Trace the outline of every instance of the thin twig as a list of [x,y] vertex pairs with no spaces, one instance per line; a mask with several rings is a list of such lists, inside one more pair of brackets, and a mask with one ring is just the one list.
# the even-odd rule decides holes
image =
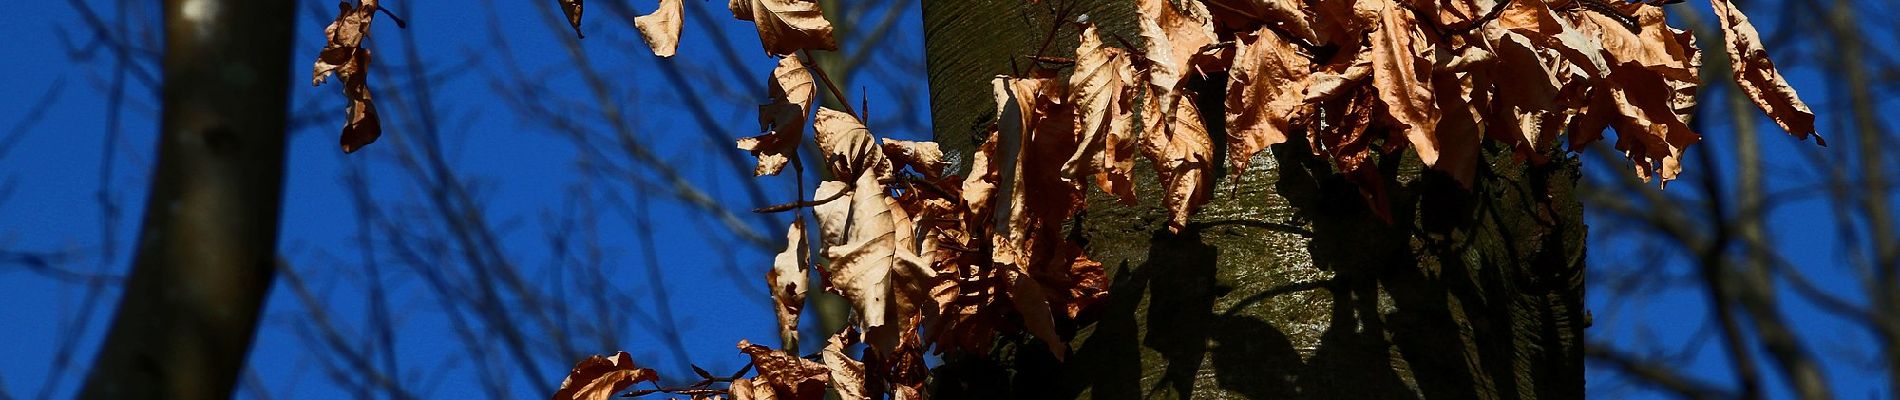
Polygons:
[[795,202],[772,205],[753,209],[752,211],[756,213],[773,213],[786,211],[808,207],[813,207],[825,204],[842,197],[853,188],[849,187],[838,192],[827,198],[809,201],[800,200]]

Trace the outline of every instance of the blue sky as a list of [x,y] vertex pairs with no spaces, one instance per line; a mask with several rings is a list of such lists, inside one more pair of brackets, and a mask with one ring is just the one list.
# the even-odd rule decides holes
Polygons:
[[[527,79],[571,99],[594,100],[583,79],[572,72],[566,45],[572,39],[547,1],[442,5],[384,1],[410,23],[407,33],[380,19],[375,29],[376,62],[390,67],[373,75],[379,101],[415,101],[422,94],[404,91],[402,71],[412,62],[399,39],[413,33],[422,67],[432,78],[431,102],[440,118],[440,138],[402,128],[415,121],[386,121],[385,139],[352,156],[338,152],[335,135],[343,119],[343,102],[335,84],[313,88],[303,83],[334,4],[305,1],[299,15],[297,49],[283,79],[293,84],[293,118],[303,123],[292,134],[279,250],[346,327],[370,333],[359,226],[346,178],[361,172],[373,197],[395,204],[422,204],[417,181],[400,168],[406,147],[434,143],[444,149],[445,162],[477,191],[483,217],[498,227],[501,249],[531,277],[560,273],[547,232],[565,229],[560,216],[581,215],[571,200],[626,195],[640,188],[603,188],[578,170],[586,150],[511,107],[497,87]],[[0,17],[0,48],[16,62],[0,64],[0,144],[11,143],[0,152],[0,250],[48,255],[46,265],[81,275],[117,276],[127,267],[146,188],[156,130],[157,90],[133,71],[157,72],[153,59],[133,54],[135,69],[121,69],[110,52],[86,47],[95,38],[69,2],[33,1],[13,4]],[[583,28],[589,37],[580,43],[589,59],[615,80],[607,95],[650,147],[717,198],[741,210],[753,207],[724,158],[735,151],[728,140],[755,132],[754,106],[764,98],[763,81],[774,62],[760,50],[747,22],[730,19],[721,2],[688,2],[688,13],[707,13],[713,18],[689,19],[679,57],[664,62],[649,55],[630,23],[596,6]],[[757,298],[769,253],[721,245],[731,241],[709,217],[678,201],[655,195],[642,213],[608,210],[581,216],[601,243],[610,283],[642,291],[654,266],[672,293],[686,354],[715,373],[741,364],[732,344],[741,339],[773,343],[773,317]],[[0,264],[0,322],[0,388],[18,398],[65,398],[73,393],[116,301],[116,289],[96,293],[51,274]],[[482,394],[472,363],[482,359],[449,342],[453,319],[424,311],[437,309],[421,278],[390,260],[370,260],[385,267],[402,366],[441,365],[435,375],[411,377],[430,398]],[[882,136],[925,140],[928,122],[897,117],[926,114],[918,10],[912,4],[885,38],[889,43],[853,81],[873,110],[872,130]],[[1589,298],[1598,323],[1589,333],[1630,349],[1682,349],[1710,339],[1701,328],[1707,311],[1698,290],[1676,290],[1638,299]],[[278,397],[333,398],[349,396],[313,365],[323,359],[303,337],[302,303],[279,282],[251,358],[257,381]],[[1829,205],[1805,201],[1777,211],[1770,226],[1779,246],[1822,286],[1859,296],[1844,257],[1835,250]],[[1871,349],[1865,330],[1822,315],[1804,301],[1788,300],[1781,306],[1810,339],[1806,344],[1824,359],[1838,395],[1890,397],[1872,371],[1841,354]],[[1630,239],[1591,235],[1592,269],[1654,268],[1659,280],[1678,279],[1693,271],[1682,259],[1651,265]],[[1773,188],[1801,187],[1815,176],[1795,153],[1774,150],[1802,145],[1762,125]],[[682,362],[662,349],[663,338],[625,322],[614,344],[667,371]],[[567,364],[547,361],[509,385],[516,394],[540,396],[533,385],[557,383]],[[156,6],[139,2],[89,1],[104,19],[151,18]],[[1688,358],[1700,377],[1724,382],[1727,362],[1712,343]],[[1728,123],[1722,118],[1705,126],[1706,141],[1690,152],[1728,155]],[[1829,90],[1828,82],[1785,61],[1797,88],[1813,103]],[[1651,393],[1625,392],[1614,376],[1591,370],[1592,394],[1641,397]],[[519,70],[499,58],[486,25],[500,23]],[[712,127],[683,108],[688,99],[704,100]],[[720,45],[731,49],[744,62],[735,70],[721,69]],[[769,217],[776,224],[753,227],[777,241],[786,218]],[[766,178],[767,193],[785,193],[789,178]],[[710,38],[692,24],[714,22],[725,35]],[[110,113],[118,80],[126,81],[118,115]],[[1852,148],[1845,133],[1828,135],[1837,150]],[[1589,165],[1591,174],[1620,174],[1619,166]],[[653,8],[652,0],[635,0],[629,5],[642,13]],[[640,223],[661,232],[636,241]],[[100,199],[117,206],[120,216],[108,218]],[[565,109],[577,121],[594,117],[585,110]],[[62,370],[56,354],[72,357]]]

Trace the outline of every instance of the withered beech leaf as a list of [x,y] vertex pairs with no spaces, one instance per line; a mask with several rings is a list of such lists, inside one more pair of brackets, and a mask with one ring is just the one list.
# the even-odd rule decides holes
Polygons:
[[855,117],[847,113],[820,106],[814,121],[815,139],[828,167],[837,179],[849,182],[856,181],[859,175],[868,173],[876,178],[874,182],[887,182],[892,179],[892,169],[881,148],[866,126]]
[[1200,1],[1181,1],[1178,7],[1169,0],[1139,0],[1137,4],[1138,24],[1144,43],[1144,55],[1150,62],[1147,68],[1148,82],[1161,88],[1163,93],[1169,93],[1180,86],[1194,67],[1202,50],[1217,41],[1209,12]]
[[1168,182],[1168,188],[1164,203],[1170,210],[1172,217],[1169,224],[1171,231],[1176,233],[1185,228],[1187,220],[1207,199],[1209,195],[1212,164],[1212,143],[1197,105],[1184,100],[1178,107],[1171,124],[1170,144],[1165,154],[1165,163],[1169,165],[1169,171],[1163,174]]
[[678,45],[682,24],[683,0],[661,0],[656,10],[651,14],[635,17],[634,22],[635,26],[641,33],[646,43],[654,54],[660,57],[670,57],[674,55]]
[[1075,108],[1075,125],[1079,144],[1061,168],[1062,178],[1078,185],[1090,174],[1096,175],[1098,186],[1130,205],[1135,201],[1132,181],[1134,139],[1133,135],[1134,115],[1130,110],[1135,73],[1125,50],[1105,46],[1099,36],[1097,26],[1085,22],[1077,52],[1075,71],[1069,79],[1069,101]]
[[372,101],[367,79],[371,55],[368,49],[361,47],[362,42],[368,35],[378,4],[377,0],[362,0],[358,6],[353,7],[347,2],[339,2],[339,16],[325,28],[326,44],[319,54],[313,70],[313,85],[321,85],[327,76],[335,74],[343,81],[345,96],[348,100],[347,121],[340,136],[340,144],[344,152],[351,153],[378,139],[381,133],[380,119]]
[[760,389],[756,383],[763,382],[770,390],[775,398],[793,400],[814,400],[823,399],[829,382],[829,370],[822,364],[764,346],[752,344],[742,339],[737,346],[741,352],[750,356],[758,375],[753,380],[755,385],[753,390],[755,398],[759,398]]
[[836,50],[837,46],[832,34],[832,25],[824,16],[817,0],[730,0],[728,6],[736,19],[754,21],[765,51],[771,54],[788,55],[804,49],[825,50]]
[[568,21],[579,38],[585,38],[580,29],[584,8],[584,0],[557,0]]
[[1004,270],[1008,281],[1007,291],[1010,302],[1022,319],[1025,329],[1044,343],[1058,360],[1064,359],[1068,349],[1061,336],[1056,332],[1052,312],[1042,288],[1020,265],[1026,258],[1010,249],[1008,245],[998,246],[996,258],[997,262]]
[[1813,113],[1778,71],[1768,56],[1757,30],[1739,10],[1729,0],[1710,0],[1725,36],[1725,47],[1730,58],[1735,81],[1750,100],[1763,110],[1785,131],[1802,140],[1813,134],[1818,144],[1825,145],[1825,140],[1815,134]]
[[798,323],[801,311],[804,305],[808,288],[809,264],[809,251],[806,242],[805,224],[803,219],[795,219],[792,225],[787,230],[787,248],[775,257],[772,269],[766,276],[770,292],[777,305],[775,308],[782,342],[787,349],[796,351],[798,342]]
[[941,178],[945,169],[949,167],[949,163],[944,159],[944,155],[938,143],[902,140],[883,138],[883,150],[887,158],[896,166],[908,166],[928,179],[933,179]]
[[1371,55],[1373,83],[1386,112],[1387,121],[1396,125],[1393,129],[1402,130],[1425,165],[1434,165],[1438,158],[1438,147],[1434,132],[1440,116],[1431,82],[1434,46],[1424,27],[1420,26],[1414,13],[1408,12],[1393,0],[1382,0],[1385,12],[1380,13],[1380,25],[1371,34]]
[[[1163,203],[1170,211],[1169,231],[1176,233],[1185,228],[1188,219],[1199,206],[1207,201],[1212,163],[1212,144],[1201,114],[1189,95],[1155,96],[1151,94],[1144,100],[1143,119],[1145,126],[1142,141],[1142,151],[1153,161],[1161,181],[1167,186]],[[1174,101],[1170,105],[1164,101]]]
[[1254,32],[1236,34],[1237,49],[1235,63],[1229,72],[1225,102],[1229,157],[1235,176],[1246,169],[1255,154],[1271,145],[1286,142],[1291,115],[1303,105],[1302,87],[1296,84],[1312,72],[1311,60],[1299,53],[1298,47],[1280,37],[1276,32],[1264,26]]
[[1322,41],[1312,25],[1313,16],[1309,14],[1307,2],[1298,0],[1205,0],[1213,14],[1216,21],[1222,21],[1227,28],[1237,31],[1250,31],[1269,26],[1274,27],[1308,43],[1318,43]]
[[776,400],[776,396],[769,384],[762,380],[758,380],[747,378],[734,379],[729,386],[729,392],[733,400]]
[[821,355],[828,370],[830,382],[840,398],[846,400],[867,400],[871,398],[868,394],[865,364],[852,358],[844,352],[846,344],[838,337],[842,334],[831,337]]
[[754,176],[777,175],[789,161],[789,154],[793,154],[803,139],[809,107],[814,95],[814,83],[807,69],[796,55],[781,58],[768,83],[771,102],[760,106],[759,122],[768,130],[763,135],[738,139],[737,148],[750,151],[758,160]]
[[[830,261],[829,285],[848,301],[858,313],[867,332],[874,334],[884,333],[895,327],[896,322],[890,318],[896,305],[891,292],[894,268],[897,261],[896,214],[903,211],[891,207],[889,198],[872,174],[861,174],[849,195],[850,207],[847,220],[837,221],[835,216],[828,218],[821,216],[821,222],[830,225],[844,224],[842,244],[825,247],[825,255]],[[882,344],[894,346],[894,339],[886,343],[871,339],[873,346]]]
[[658,376],[653,370],[638,367],[627,352],[621,351],[610,358],[595,355],[581,361],[572,369],[557,392],[552,396],[552,400],[606,400],[637,383],[658,380]]
[[1679,173],[1684,149],[1701,138],[1686,124],[1695,101],[1694,90],[1699,83],[1700,57],[1689,32],[1667,27],[1662,9],[1631,3],[1619,7],[1637,20],[1638,30],[1627,27],[1622,20],[1597,12],[1573,13],[1573,20],[1578,30],[1594,38],[1610,68],[1606,79],[1590,92],[1587,105],[1573,122],[1572,149],[1598,138],[1604,127],[1614,127],[1617,134],[1615,145],[1632,163],[1636,175],[1646,181],[1659,176],[1665,184]]

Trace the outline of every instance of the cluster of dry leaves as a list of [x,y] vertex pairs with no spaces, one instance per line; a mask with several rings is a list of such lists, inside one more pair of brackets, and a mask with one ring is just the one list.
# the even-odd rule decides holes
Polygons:
[[[854,112],[815,107],[821,83],[837,98],[840,91],[799,53],[838,49],[828,22],[814,0],[729,0],[734,18],[754,22],[765,51],[780,58],[768,81],[770,102],[760,107],[761,135],[738,140],[738,147],[758,157],[757,176],[804,170],[798,152],[809,128],[827,178],[813,189],[812,198],[761,210],[800,213],[787,231],[788,244],[767,275],[785,350],[739,342],[757,375],[705,380],[695,387],[646,389],[703,397],[818,399],[832,390],[845,399],[922,397],[925,350],[983,353],[998,332],[1028,332],[1060,357],[1068,350],[1053,321],[1071,317],[1107,296],[1104,270],[1067,236],[1064,226],[1082,208],[1086,182],[1133,204],[1135,154],[1149,158],[1165,188],[1170,230],[1179,230],[1209,195],[1214,143],[1188,81],[1224,78],[1227,163],[1240,172],[1262,149],[1300,136],[1377,201],[1378,161],[1411,149],[1423,163],[1469,186],[1474,178],[1483,139],[1506,143],[1528,162],[1542,162],[1538,152],[1565,131],[1572,150],[1597,140],[1608,127],[1640,177],[1675,178],[1684,148],[1700,138],[1687,124],[1699,84],[1701,55],[1690,33],[1667,26],[1663,8],[1653,4],[1582,0],[1136,0],[1141,45],[1111,46],[1092,23],[1074,22],[1081,42],[1072,60],[993,80],[997,119],[964,176],[948,174],[946,157],[935,143],[878,139]],[[1712,0],[1740,88],[1785,130],[1802,139],[1814,134],[1813,115],[1768,60],[1755,27],[1727,0]],[[376,138],[377,120],[363,77],[370,53],[360,47],[377,6],[373,0],[344,7],[315,66],[317,83],[328,73],[342,75],[351,106],[342,141],[349,152]],[[595,356],[576,366],[555,399],[603,399],[659,377],[635,366],[624,352],[611,359]],[[853,326],[828,338],[826,348],[812,356],[797,356],[798,321],[812,285],[850,300]],[[677,49],[683,10],[681,0],[660,0],[658,10],[633,21],[656,55],[669,56]],[[579,34],[582,0],[559,0]],[[819,232],[812,244],[803,208],[810,208]],[[865,343],[861,358],[847,354],[858,343]]]

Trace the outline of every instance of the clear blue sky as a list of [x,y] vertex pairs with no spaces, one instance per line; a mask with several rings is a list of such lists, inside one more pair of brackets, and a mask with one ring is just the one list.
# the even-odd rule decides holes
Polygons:
[[[46,264],[70,272],[114,276],[126,270],[143,203],[156,129],[156,88],[127,73],[117,140],[108,137],[113,86],[122,75],[110,52],[84,49],[95,38],[68,1],[22,1],[0,14],[0,47],[13,61],[0,66],[0,143],[0,211],[0,250],[52,255]],[[575,145],[516,113],[492,86],[507,79],[536,79],[581,101],[592,99],[577,76],[564,72],[570,35],[547,28],[554,2],[420,3],[384,1],[409,21],[428,69],[438,76],[434,100],[443,120],[445,154],[461,178],[479,182],[487,219],[504,226],[502,247],[532,275],[547,273],[546,215],[568,212],[567,194],[590,180],[577,172]],[[591,59],[633,91],[613,93],[636,130],[652,138],[661,156],[683,166],[721,200],[743,209],[755,206],[733,185],[720,153],[739,151],[698,133],[709,128],[730,139],[754,133],[754,102],[728,102],[709,91],[728,90],[764,98],[763,80],[774,62],[760,51],[747,22],[732,20],[719,1],[692,1],[686,11],[712,13],[712,19],[690,20],[676,63],[691,86],[670,85],[631,25],[603,11],[590,12],[582,43]],[[362,326],[366,292],[347,277],[361,275],[355,217],[344,178],[353,163],[370,176],[373,196],[393,202],[418,202],[415,182],[399,171],[394,156],[413,132],[387,128],[385,139],[354,155],[341,155],[335,142],[344,107],[335,85],[311,88],[304,83],[334,2],[305,0],[298,21],[298,49],[284,78],[294,88],[293,117],[307,122],[292,134],[280,250],[348,326]],[[681,319],[687,353],[714,372],[740,364],[732,344],[741,339],[774,343],[773,315],[753,297],[769,262],[768,253],[715,247],[717,226],[676,201],[657,200],[650,222],[664,233],[651,238]],[[0,355],[0,390],[19,398],[65,398],[73,393],[116,301],[117,291],[94,292],[17,264],[0,264]],[[439,376],[415,377],[429,398],[452,398],[481,392],[468,355],[449,338],[447,317],[412,310],[434,310],[419,281],[412,277],[391,280],[403,365],[441,365]],[[1590,335],[1633,349],[1681,349],[1710,337],[1699,331],[1707,311],[1699,290],[1678,290],[1649,299],[1589,299],[1598,320]],[[302,305],[279,284],[252,356],[258,377],[279,398],[336,398],[348,396],[312,365],[321,357],[297,333]],[[878,55],[884,73],[855,77],[876,116],[926,112],[928,91],[913,83],[922,81],[919,18],[914,4],[886,38],[893,46]],[[1771,226],[1780,246],[1824,286],[1858,294],[1841,255],[1833,252],[1831,214],[1817,202],[1779,210]],[[1840,396],[1891,396],[1859,362],[1837,355],[1871,348],[1865,330],[1823,316],[1803,301],[1782,302],[1826,364]],[[603,214],[598,230],[605,243],[607,263],[618,265],[612,285],[643,285],[645,260],[624,215]],[[1773,187],[1799,187],[1808,173],[1794,154],[1771,149],[1802,145],[1771,131],[1762,135],[1769,152]],[[620,346],[666,371],[679,364],[652,334],[622,323]],[[1632,268],[1635,243],[1592,234],[1591,268]],[[409,62],[397,46],[394,25],[379,17],[375,31],[378,63],[402,68]],[[713,46],[729,46],[746,59],[744,82],[710,85],[727,75],[700,67],[722,61]],[[487,42],[489,21],[499,21],[526,76],[513,77]],[[157,11],[151,2],[88,2],[107,19],[148,18]],[[1725,382],[1727,361],[1712,343],[1690,358],[1705,379]],[[926,125],[873,120],[871,128],[881,136],[927,139]],[[524,383],[558,381],[568,365],[548,364],[512,385],[520,395],[542,396]],[[702,126],[679,106],[691,95],[707,99],[719,126]],[[1649,393],[1621,391],[1615,376],[1591,370],[1592,394],[1642,396]],[[1813,103],[1829,90],[1819,77],[1796,69],[1794,85]],[[1726,122],[1709,123],[1706,142],[1690,151],[1709,152],[1725,148]],[[1692,271],[1680,259],[1654,266],[1658,280],[1679,279]],[[716,21],[727,39],[706,37],[691,24]],[[100,204],[101,192],[123,215],[108,221]],[[768,193],[784,193],[785,180],[768,180]],[[776,240],[783,225],[755,227]],[[653,9],[652,0],[635,0],[630,5],[643,12]],[[1838,150],[1850,141],[1846,134],[1830,134]],[[70,352],[72,365],[56,369],[60,353]],[[1609,166],[1593,165],[1590,173],[1616,173]],[[725,265],[749,268],[735,279]],[[137,68],[157,72],[149,56]],[[370,78],[388,84],[398,77],[385,74]],[[76,334],[76,349],[59,348]]]

